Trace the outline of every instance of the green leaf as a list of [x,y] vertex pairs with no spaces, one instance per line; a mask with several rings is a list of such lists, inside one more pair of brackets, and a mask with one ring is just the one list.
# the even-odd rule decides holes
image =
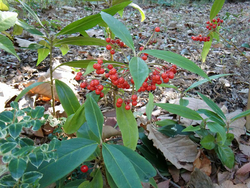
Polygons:
[[19,141],[19,145],[22,147],[29,146],[33,146],[34,145],[34,141],[32,139],[26,138],[21,138]]
[[63,56],[67,54],[69,50],[69,46],[67,44],[63,44],[60,48],[61,51]]
[[180,67],[189,71],[197,74],[205,78],[209,78],[208,77],[204,71],[198,67],[195,63],[188,59],[180,55],[169,51],[157,50],[143,50],[145,51],[141,51],[141,53],[148,53],[148,54],[153,56],[157,58],[159,58],[174,64]]
[[9,9],[9,5],[7,1],[5,0],[0,0],[0,10],[3,11],[8,11]]
[[97,143],[99,140],[99,139],[93,132],[88,125],[86,121],[78,130],[77,133],[77,137],[82,138],[90,139],[91,140],[95,140]]
[[200,109],[196,111],[199,113],[202,113],[206,115],[209,119],[221,125],[222,126],[226,126],[226,123],[222,120],[223,119],[214,112],[206,109]]
[[[37,171],[43,174],[43,175],[42,179],[38,182],[41,184],[41,187],[45,187],[67,175],[77,167],[83,162],[95,151],[97,147],[97,143],[93,141],[81,138],[73,138],[75,139],[66,140],[61,142],[61,147],[55,152],[58,154],[58,158],[56,162],[45,162],[35,171]],[[28,171],[32,171],[36,169],[31,166],[26,170]]]
[[0,113],[0,121],[6,123],[10,123],[14,121],[14,116],[13,112],[9,111],[4,111]]
[[23,32],[23,28],[16,24],[15,23],[13,30],[13,35],[21,35]]
[[22,181],[22,183],[27,183],[31,184],[37,181],[37,179],[41,179],[43,175],[44,174],[39,173],[41,172],[34,171],[30,171],[32,172],[27,172],[23,174]]
[[11,175],[7,175],[3,176],[0,180],[0,185],[4,187],[11,188],[9,187],[14,187],[16,183],[16,180],[11,177]]
[[209,130],[220,135],[222,140],[222,144],[224,144],[226,140],[226,132],[225,128],[218,124],[219,123],[213,122],[207,122],[207,126]]
[[146,182],[148,182],[150,178],[155,176],[156,174],[156,172],[153,166],[144,158],[136,152],[126,147],[119,145],[111,145],[117,149],[119,149],[130,161],[134,167],[141,181]]
[[162,83],[163,84],[157,85],[159,84],[155,84],[159,87],[174,88],[172,89],[178,90],[178,87],[174,86],[174,85]]
[[[85,17],[72,23],[68,25],[60,31],[57,35],[71,34],[79,32],[92,28],[101,22],[102,22],[102,19],[100,14],[95,14],[97,15],[93,15]],[[127,6],[127,5],[131,3],[131,1],[128,1],[121,3],[117,5],[113,6],[108,9],[106,9],[102,10],[102,11],[107,13],[113,15],[118,11],[122,9]]]
[[136,9],[139,10],[139,11],[141,15],[141,21],[142,23],[145,19],[145,14],[141,7],[134,3],[130,3],[129,6],[131,6]]
[[16,57],[18,58],[19,61],[20,59],[18,55],[17,55],[13,44],[11,40],[8,38],[0,34],[0,49],[2,49],[9,53],[10,53]]
[[100,169],[101,168],[97,169],[94,176],[92,181],[91,182],[91,187],[96,188],[103,188],[103,181],[102,174]]
[[231,122],[232,122],[240,118],[244,117],[248,115],[250,115],[250,110],[245,110],[247,111],[241,112],[241,113],[237,115],[232,118],[231,117]]
[[212,6],[210,13],[210,21],[212,21],[212,19],[216,17],[216,16],[219,12],[221,9],[225,1],[226,0],[215,0]]
[[200,142],[202,146],[206,149],[211,150],[215,148],[215,140],[214,136],[209,134],[209,135],[206,136],[202,138],[201,142]]
[[16,123],[12,124],[9,126],[9,132],[10,134],[14,139],[18,137],[22,130],[22,124]]
[[206,58],[212,44],[212,42],[213,38],[210,37],[210,41],[206,42],[204,42],[204,44],[203,49],[201,54],[202,60],[202,62],[205,62]]
[[165,120],[157,121],[156,120],[156,124],[160,126],[172,125],[176,124],[176,121],[168,119],[163,119]]
[[194,127],[194,126],[191,125],[182,130],[182,132],[193,132],[197,131],[201,129],[199,126]]
[[26,88],[17,96],[15,100],[16,102],[20,99],[27,93],[32,89],[35,87],[36,87],[46,82],[37,82],[32,84]]
[[100,139],[102,138],[102,131],[104,120],[102,113],[98,105],[94,99],[90,96],[88,96],[86,101],[85,102],[85,115],[88,125],[93,133]]
[[15,25],[15,23],[17,19],[18,14],[14,12],[0,11],[0,32],[3,31],[4,31]]
[[215,150],[217,154],[223,165],[227,166],[228,168],[232,169],[234,165],[234,153],[229,146],[224,146],[226,145],[219,146],[218,144],[218,148]]
[[175,104],[171,104],[167,103],[163,104],[164,103],[156,103],[156,105],[174,114],[176,114],[189,119],[196,120],[203,120],[203,119],[196,111],[192,110],[191,109],[184,106],[179,105]]
[[61,40],[57,41],[58,42],[54,45],[60,45],[64,44],[73,45],[84,46],[89,45],[106,46],[108,43],[104,40],[98,38],[86,37],[82,37],[78,36],[80,37],[73,37],[65,38]]
[[130,61],[129,63],[129,67],[132,77],[134,81],[136,90],[140,90],[139,89],[142,85],[146,78],[148,77],[149,71],[147,64],[141,58],[137,57],[133,57]]
[[47,48],[48,44],[46,41],[41,41],[38,43],[44,46],[44,48],[40,48],[37,50],[38,54],[38,58],[36,66],[37,66],[49,55],[50,51],[50,50],[51,49]]
[[149,100],[146,106],[146,112],[148,120],[151,120],[152,113],[154,106],[154,97],[152,93],[149,93]]
[[136,121],[131,110],[127,110],[125,109],[125,105],[124,102],[120,108],[117,108],[116,106],[116,110],[117,122],[122,134],[123,142],[124,146],[125,146],[133,150],[135,150],[137,143],[139,135],[138,134],[137,122]]
[[41,36],[43,36],[43,32],[42,34],[39,30],[35,29],[36,28],[18,19],[15,24],[21,27],[30,33],[33,34]]
[[218,74],[220,75],[216,75],[210,76],[207,80],[206,78],[199,81],[195,82],[189,87],[184,91],[184,93],[191,89],[192,89],[200,85],[202,85],[202,84],[207,82],[213,79],[216,79],[222,77],[232,75],[230,74]]
[[102,18],[107,24],[111,30],[116,36],[117,37],[121,39],[124,43],[134,51],[135,51],[134,45],[132,37],[130,33],[127,29],[125,25],[118,20],[112,16],[104,12],[99,13],[101,14]]
[[68,85],[61,81],[56,79],[55,82],[56,90],[61,103],[67,115],[70,116],[72,114],[76,113],[76,112],[80,106],[80,102],[79,104],[78,100],[75,95],[71,89]]
[[220,108],[210,99],[204,95],[198,92],[198,93],[200,96],[212,110],[216,113],[222,118],[225,120],[226,120],[226,118],[224,114]]
[[104,143],[102,146],[102,151],[105,164],[106,168],[112,177],[116,185],[120,188],[138,188],[142,187],[140,180],[131,162],[121,151],[110,145]]
[[17,145],[17,143],[13,142],[7,142],[1,145],[0,146],[0,152],[3,154],[7,153],[14,149]]
[[109,184],[111,188],[118,188],[110,174],[106,169],[106,176]]
[[68,134],[71,134],[77,131],[86,121],[85,115],[85,111],[84,104],[81,104],[83,105],[79,108],[78,109],[75,114],[71,114],[70,117],[68,117],[64,125],[63,126],[64,131]]
[[41,121],[42,120],[35,120],[34,119],[33,123],[32,127],[33,125],[32,130],[34,131],[38,131],[41,127],[43,125]]
[[23,147],[19,149],[20,148],[16,148],[15,152],[14,149],[12,152],[13,156],[20,157],[21,156],[22,157],[26,157],[28,153],[32,151],[34,148],[33,146],[25,146],[27,147]]
[[37,150],[39,151],[36,151],[32,153],[29,154],[29,159],[32,165],[33,165],[37,168],[41,165],[44,160],[44,156],[42,151],[41,150]]
[[179,103],[181,106],[185,106],[185,107],[189,104],[189,100],[181,98],[179,102]]
[[97,62],[91,61],[88,65],[84,74],[83,75],[85,76],[90,73],[94,71],[95,69],[94,70],[93,65]]
[[23,2],[19,0],[18,1],[26,10],[27,11],[28,11],[31,16],[46,30],[46,29],[36,14],[28,5]]
[[11,160],[9,164],[9,170],[10,172],[12,177],[17,180],[22,176],[25,171],[27,166],[26,161],[21,158],[15,158]]
[[42,106],[38,106],[33,110],[31,112],[31,117],[35,119],[41,119],[39,118],[43,117],[44,113],[44,107]]
[[183,132],[183,131],[185,127],[183,125],[175,124],[174,125],[170,125],[164,126],[159,128],[158,131],[165,135],[169,137],[175,137],[177,135],[188,135],[191,133],[187,133]]

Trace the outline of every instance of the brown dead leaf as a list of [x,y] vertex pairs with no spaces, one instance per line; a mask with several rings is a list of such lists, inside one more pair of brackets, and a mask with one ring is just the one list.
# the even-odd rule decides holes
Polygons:
[[42,129],[40,127],[40,129],[34,132],[34,135],[38,137],[42,137],[43,139],[44,135]]
[[169,188],[170,178],[169,180],[161,182],[158,184],[157,183],[158,188]]
[[239,148],[243,154],[248,155],[246,156],[250,157],[250,146],[243,144],[239,143]]
[[177,169],[183,168],[187,170],[192,171],[193,167],[193,163],[195,159],[198,152],[197,149],[197,145],[194,143],[186,136],[179,135],[173,138],[172,137],[168,137],[159,132],[155,129],[149,124],[148,123],[147,128],[149,132],[148,138],[153,141],[155,147],[162,151],[166,159],[170,161],[173,165],[175,165]]
[[169,172],[171,175],[174,181],[175,182],[179,182],[180,172],[181,171],[174,166],[169,166],[168,168]]
[[220,185],[216,184],[214,184],[214,188],[247,188],[247,186],[243,184],[240,184],[234,185],[232,181],[228,180],[224,182]]
[[233,179],[234,173],[234,172],[225,171],[225,172],[220,173],[220,171],[217,175],[218,179],[218,183],[221,184],[225,181],[228,180]]
[[198,168],[199,169],[203,172],[208,176],[210,176],[212,170],[211,166],[211,162],[203,152],[199,152],[196,159],[195,158],[194,164],[194,168]]
[[103,126],[102,138],[104,139],[109,138],[112,136],[117,136],[121,135],[121,132],[110,126]]
[[213,188],[213,184],[210,178],[211,177],[208,177],[205,173],[200,170],[196,168],[195,168],[191,175],[191,178],[188,184],[188,187],[193,188]]
[[238,170],[236,173],[237,174],[242,174],[242,175],[250,172],[250,162],[245,164],[239,169]]

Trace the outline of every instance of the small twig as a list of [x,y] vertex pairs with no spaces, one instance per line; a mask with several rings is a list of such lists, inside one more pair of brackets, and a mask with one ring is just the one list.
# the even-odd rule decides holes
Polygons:
[[[161,174],[157,168],[155,168],[159,176],[163,179],[167,181],[169,180],[169,179],[165,177]],[[178,188],[182,188],[181,187],[172,181],[170,179],[170,183],[174,186]]]

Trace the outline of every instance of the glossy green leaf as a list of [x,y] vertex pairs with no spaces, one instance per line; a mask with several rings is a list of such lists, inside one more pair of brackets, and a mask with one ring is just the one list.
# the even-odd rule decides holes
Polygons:
[[[73,138],[75,139],[66,140],[61,142],[61,147],[57,149],[56,153],[58,154],[58,158],[56,162],[43,162],[43,164],[36,170],[44,175],[43,176],[42,179],[38,182],[40,183],[42,188],[46,187],[47,186],[65,176],[75,169],[77,167],[83,162],[95,151],[97,147],[97,143],[93,141],[81,138]],[[30,166],[27,171],[32,171],[36,169]]]
[[229,146],[221,145],[223,146],[217,146],[219,147],[215,150],[217,154],[223,165],[224,165],[231,169],[233,168],[235,160],[234,156],[234,152],[232,150]]
[[148,120],[151,120],[152,113],[154,106],[154,97],[152,93],[149,93],[149,100],[146,106],[146,112]]
[[20,99],[27,93],[32,89],[37,86],[41,85],[42,84],[46,82],[37,82],[32,84],[26,88],[17,96],[15,100],[16,102]]
[[35,119],[41,119],[39,118],[43,117],[44,113],[44,107],[42,106],[38,106],[33,110],[31,112],[31,117]]
[[0,153],[4,154],[9,152],[14,149],[17,145],[17,143],[13,142],[7,142],[1,145],[0,146]]
[[22,147],[29,146],[33,146],[34,145],[34,141],[32,139],[26,138],[21,138],[19,141],[19,145]]
[[120,108],[117,108],[116,106],[116,110],[117,122],[122,134],[123,142],[124,146],[125,146],[133,150],[135,150],[137,143],[139,135],[138,134],[137,122],[136,121],[131,110],[127,110],[125,109],[125,105],[124,102]]
[[199,126],[195,126],[195,127],[191,125],[182,130],[182,132],[193,132],[197,131],[201,129]]
[[213,38],[210,37],[210,41],[206,42],[204,42],[204,44],[201,55],[202,59],[203,64],[204,63],[209,52],[210,48],[211,47]]
[[60,48],[61,51],[63,56],[67,54],[69,50],[69,46],[67,44],[63,44]]
[[36,66],[37,66],[49,55],[50,51],[50,49],[48,47],[48,43],[45,41],[41,41],[38,43],[44,46],[44,48],[40,48],[37,50],[38,54],[38,58]]
[[119,149],[130,161],[134,167],[141,181],[146,182],[148,182],[150,178],[155,176],[156,174],[156,172],[153,166],[144,158],[136,152],[126,147],[119,145],[111,145],[117,149]]
[[18,55],[17,55],[13,44],[11,40],[5,36],[0,34],[0,49],[2,49],[9,53],[10,53],[16,57],[18,58],[19,61],[20,59]]
[[131,163],[131,162],[127,156],[125,155],[119,150],[112,146],[107,144],[103,144],[102,147],[102,151],[105,164],[105,166],[108,171],[112,177],[116,185],[120,188],[138,188],[142,187],[139,176],[138,176],[136,171],[135,171],[134,167]]
[[10,188],[10,187],[14,187],[16,183],[16,180],[11,177],[11,175],[6,175],[1,178],[0,179],[0,186]]
[[206,109],[201,109],[197,110],[198,113],[202,113],[206,115],[209,119],[210,120],[211,120],[223,126],[226,126],[226,123],[222,120],[223,119],[214,112]]
[[10,161],[9,166],[9,170],[11,174],[12,177],[17,180],[23,175],[25,171],[27,166],[26,161],[21,158],[14,158]]
[[134,3],[130,3],[129,6],[131,6],[136,9],[139,10],[139,11],[141,15],[141,21],[142,23],[145,19],[145,13],[142,9],[141,7]]
[[121,39],[124,43],[134,51],[135,50],[133,41],[132,37],[130,33],[127,29],[125,25],[121,22],[109,14],[105,13],[106,12],[102,12],[100,13],[102,18],[107,24],[111,30],[116,36],[117,37]]
[[214,136],[209,134],[209,135],[206,136],[202,138],[201,142],[200,142],[202,146],[206,149],[211,150],[215,148],[215,140]]
[[90,128],[88,124],[87,123],[86,121],[78,130],[77,133],[77,137],[82,138],[90,139],[91,140],[96,140],[94,141],[99,142],[99,139],[93,132]]
[[42,120],[35,120],[33,121],[32,130],[34,131],[38,131],[41,127],[43,125],[41,121]]
[[190,119],[197,120],[202,120],[203,118],[195,111],[191,109],[184,106],[179,105],[175,104],[171,104],[167,103],[163,104],[164,103],[156,103],[156,105],[174,114],[176,114],[183,117]]
[[85,115],[88,125],[95,135],[100,139],[102,138],[102,131],[104,120],[102,113],[98,105],[94,99],[90,96],[88,96],[86,101],[85,102]]
[[64,131],[68,134],[72,134],[78,130],[86,121],[85,115],[85,111],[84,104],[82,104],[80,108],[79,107],[77,111],[75,112],[77,113],[70,115],[73,117],[67,118],[67,119],[64,125],[63,126]]
[[65,38],[61,40],[57,41],[58,42],[54,45],[60,45],[64,44],[73,45],[84,46],[89,45],[106,46],[108,43],[104,40],[98,38],[86,37],[82,37],[78,36],[80,37],[73,37]]
[[212,21],[212,19],[216,17],[216,16],[219,12],[223,6],[223,5],[225,1],[226,0],[215,0],[212,6],[210,13],[210,21]]
[[67,115],[70,116],[72,114],[76,113],[76,112],[80,107],[80,103],[79,103],[77,98],[74,93],[68,85],[61,81],[56,79],[55,82],[56,90],[61,103]]
[[0,11],[0,32],[3,31],[4,31],[15,25],[15,23],[17,19],[18,14],[15,12]]
[[185,106],[185,107],[189,104],[189,100],[181,98],[179,101],[179,103],[181,106]]
[[232,118],[231,117],[231,122],[232,122],[240,118],[244,117],[248,115],[250,115],[250,110],[245,110],[247,111],[241,112],[241,113],[237,115]]
[[218,124],[219,123],[213,122],[207,122],[207,126],[209,130],[220,135],[222,140],[222,144],[224,144],[226,140],[226,132],[225,128]]
[[23,183],[27,183],[31,184],[37,181],[37,180],[42,178],[43,174],[39,173],[41,172],[34,171],[30,171],[32,172],[27,172],[23,174],[22,181]]
[[177,135],[189,135],[190,133],[183,132],[183,130],[186,128],[182,125],[176,124],[172,125],[170,125],[164,126],[159,128],[158,131],[165,135],[169,137],[175,137]]
[[9,132],[10,134],[14,139],[18,137],[22,130],[22,125],[18,123],[13,123],[15,124],[11,124],[9,127]]
[[28,153],[29,154],[34,148],[34,146],[25,146],[27,147],[18,148],[18,149],[17,151],[17,147],[15,151],[13,150],[12,152],[13,156],[20,157],[18,156],[26,157]]
[[83,75],[85,76],[90,73],[96,70],[93,68],[93,65],[97,62],[91,61],[88,65],[86,69],[86,70]]
[[65,185],[64,184],[64,188],[79,188],[79,186],[82,182],[83,183],[84,180],[82,179],[79,179],[71,181]]
[[100,169],[96,169],[96,171],[93,178],[91,182],[91,187],[96,188],[103,188],[103,182],[102,173]]
[[132,77],[134,81],[136,90],[140,90],[139,89],[142,85],[146,78],[148,77],[149,71],[147,64],[141,58],[137,57],[133,57],[130,61],[129,63],[129,67]]
[[29,159],[32,165],[33,165],[37,168],[41,165],[44,160],[44,156],[42,151],[41,150],[37,150],[39,151],[36,151],[32,153],[29,154]]
[[149,179],[150,184],[155,188],[158,188],[157,184],[156,183],[156,182],[153,177]]
[[25,30],[32,34],[39,35],[39,36],[43,36],[44,34],[39,31],[40,30],[34,29],[36,28],[18,19],[16,22],[16,26],[17,25],[21,27]]
[[10,123],[14,121],[13,117],[14,119],[14,116],[13,112],[9,111],[4,111],[0,113],[0,121],[4,123]]
[[157,50],[143,50],[145,51],[141,51],[141,53],[148,53],[148,54],[153,56],[157,58],[159,58],[174,64],[180,67],[189,71],[197,74],[205,78],[209,78],[208,77],[204,71],[198,67],[195,63],[188,59],[180,55],[169,51]]
[[156,121],[156,124],[160,126],[173,125],[177,123],[176,121],[168,119],[163,119],[165,120]]
[[[57,36],[60,35],[67,34],[71,34],[79,32],[92,28],[101,22],[102,22],[102,19],[100,14],[95,14],[97,15],[93,15],[85,17],[72,23],[68,25],[64,28],[58,33],[57,32]],[[107,13],[113,15],[118,11],[122,9],[127,6],[127,5],[131,3],[131,1],[127,1],[122,3],[121,3],[117,5],[111,7],[107,9],[102,10],[102,11]]]
[[5,0],[0,0],[0,10],[3,11],[8,11],[9,9],[9,5],[7,1]]
[[23,32],[23,28],[16,24],[15,24],[13,28],[13,35],[21,35]]
[[220,108],[210,99],[204,95],[200,93],[198,93],[200,96],[209,107],[222,118],[225,120],[226,120],[226,118],[224,114]]
[[20,0],[17,1],[29,12],[29,13],[43,28],[46,29],[36,14],[27,4]]
[[221,74],[217,75],[214,75],[209,77],[209,79],[206,79],[206,78],[199,81],[195,82],[189,87],[184,91],[187,92],[187,91],[196,87],[203,84],[204,83],[205,83],[213,79],[216,79],[222,77],[232,75],[230,74]]
[[118,188],[110,174],[107,170],[106,170],[105,169],[106,173],[107,180],[111,188]]

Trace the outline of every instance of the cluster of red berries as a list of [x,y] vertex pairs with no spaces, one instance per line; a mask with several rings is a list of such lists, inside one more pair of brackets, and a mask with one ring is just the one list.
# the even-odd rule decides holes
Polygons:
[[[136,106],[137,104],[137,95],[132,95],[131,97],[132,102],[132,106]],[[124,101],[125,105],[125,109],[127,110],[130,110],[130,103],[131,101],[130,100],[126,100]],[[120,108],[122,106],[123,100],[122,98],[118,98],[116,104],[117,107]]]
[[[155,70],[147,77],[138,91],[139,92],[143,92],[147,90],[148,91],[152,91],[156,89],[156,84],[160,85],[160,84],[164,83],[168,83],[169,81],[169,79],[173,79],[175,75],[176,71],[177,73],[176,67],[177,69],[176,65],[172,65],[169,69],[166,65],[164,68],[162,74],[160,68],[158,68]],[[131,82],[133,85],[133,81],[131,78]]]
[[[147,60],[148,56],[148,54],[147,53],[143,53],[141,57],[144,61]],[[144,47],[142,45],[139,49],[140,51],[144,50]]]
[[86,173],[88,170],[88,166],[86,165],[82,165],[80,169],[83,173]]
[[213,18],[215,19],[212,19],[212,22],[208,21],[205,23],[207,24],[206,28],[209,30],[216,29],[217,26],[220,26],[221,23],[223,23],[223,20],[218,17],[217,19]]
[[210,41],[210,37],[208,36],[202,37],[201,33],[200,35],[196,36],[192,36],[191,38],[195,41],[200,41],[200,42],[204,41],[205,42],[209,42]]
[[121,48],[125,46],[125,44],[121,41],[119,40],[121,39],[117,39],[115,40],[110,38],[106,38],[106,42],[109,43],[106,47],[106,49],[110,51],[110,54],[114,55],[115,54],[115,50],[111,48],[113,47],[110,45],[110,44],[115,45],[115,44],[119,46]]

